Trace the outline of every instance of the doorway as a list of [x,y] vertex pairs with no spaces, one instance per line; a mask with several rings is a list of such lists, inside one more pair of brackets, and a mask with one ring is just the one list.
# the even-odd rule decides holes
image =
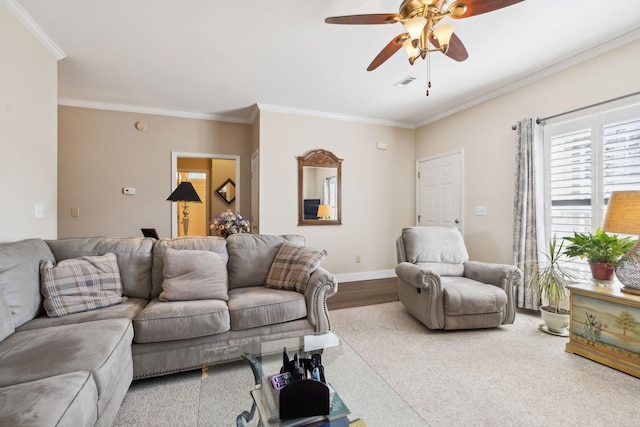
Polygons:
[[[171,217],[171,237],[192,236],[207,236],[212,234],[209,225],[214,217],[225,211],[240,212],[240,156],[198,153],[172,152],[172,191],[184,180],[191,182],[203,203],[188,203],[188,228],[186,234],[184,227],[184,208],[182,202],[173,203]],[[229,188],[229,180],[233,183],[234,197],[226,197],[219,191],[221,186]]]
[[417,194],[417,222],[419,226],[435,226],[456,227],[463,232],[463,218],[462,214],[463,196],[462,184],[463,158],[463,151],[461,150],[430,157],[418,159],[417,164],[418,173]]

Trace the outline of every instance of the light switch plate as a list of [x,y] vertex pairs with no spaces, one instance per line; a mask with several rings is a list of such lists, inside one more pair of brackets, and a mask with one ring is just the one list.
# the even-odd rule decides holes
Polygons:
[[486,216],[487,214],[487,207],[485,206],[476,206],[474,210],[474,214],[477,216]]

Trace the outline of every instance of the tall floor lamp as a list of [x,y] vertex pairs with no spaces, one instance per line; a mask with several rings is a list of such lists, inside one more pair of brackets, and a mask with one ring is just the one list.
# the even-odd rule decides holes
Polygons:
[[201,203],[201,200],[191,182],[183,181],[176,188],[167,199],[169,201],[184,202],[183,209],[183,224],[184,236],[188,236],[189,214],[189,209],[188,202],[196,202]]
[[[635,235],[640,235],[640,191],[616,191],[611,193],[605,218],[602,228],[603,231]],[[616,275],[618,279],[624,286],[621,290],[624,292],[640,295],[640,241],[636,241],[635,245],[619,260],[615,267]]]

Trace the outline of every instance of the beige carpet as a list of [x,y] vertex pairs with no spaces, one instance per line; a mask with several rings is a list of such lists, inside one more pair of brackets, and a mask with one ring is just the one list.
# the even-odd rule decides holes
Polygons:
[[[410,316],[399,302],[371,306],[331,311],[332,328],[354,350],[423,418],[412,425],[444,426],[640,426],[640,379],[564,351],[567,339],[546,334],[538,330],[539,318],[538,313],[518,312],[515,324],[487,330],[459,331],[430,331]],[[221,365],[208,373],[220,391],[220,398],[199,408],[199,398],[202,381],[200,372],[177,374],[155,379],[135,381],[127,394],[114,426],[198,426],[198,411],[209,426],[234,426],[236,414],[250,407],[251,400],[248,393],[253,383],[252,373],[243,362]],[[369,416],[362,414],[369,426],[407,426],[400,422],[380,421],[383,412],[393,413],[393,404],[376,402],[382,412],[369,408]],[[351,403],[358,407],[365,402],[354,402],[351,395]]]

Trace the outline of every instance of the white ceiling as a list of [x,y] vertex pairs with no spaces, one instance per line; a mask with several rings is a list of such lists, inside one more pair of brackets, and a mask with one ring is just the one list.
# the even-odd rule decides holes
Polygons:
[[[504,9],[452,22],[470,57],[464,62],[456,62],[439,53],[432,54],[430,96],[425,96],[427,68],[425,60],[410,66],[402,50],[373,72],[365,71],[370,62],[391,39],[404,31],[401,25],[325,25],[325,17],[369,13],[396,13],[402,0],[134,0],[89,1],[85,0],[0,0],[16,13],[25,12],[66,56],[59,61],[59,96],[62,104],[217,118],[240,122],[249,122],[257,104],[266,109],[341,117],[411,127],[425,124],[610,49],[640,38],[640,7],[636,0],[527,0]],[[418,78],[403,89],[393,85],[409,75]]]

